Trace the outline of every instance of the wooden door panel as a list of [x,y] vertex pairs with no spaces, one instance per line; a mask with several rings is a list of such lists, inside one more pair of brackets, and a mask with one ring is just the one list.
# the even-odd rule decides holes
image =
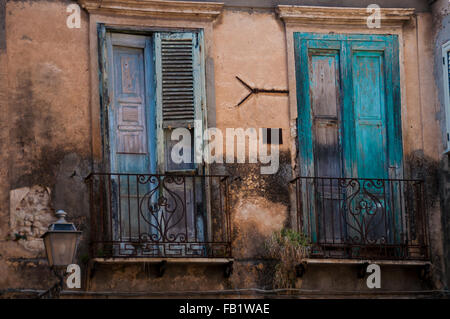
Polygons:
[[112,104],[108,115],[109,119],[110,151],[111,171],[125,173],[149,173],[156,167],[155,142],[156,137],[152,125],[155,121],[152,117],[152,104],[148,92],[152,92],[152,87],[148,87],[148,83],[152,83],[148,79],[153,77],[146,62],[146,56],[152,52],[141,44],[149,40],[142,36],[127,36],[117,37],[112,35],[113,40],[109,43],[112,68],[111,72],[113,85]]
[[358,51],[353,53],[352,65],[353,75],[353,88],[354,114],[356,149],[356,165],[359,178],[388,178],[388,154],[386,146],[386,125],[385,98],[384,68],[382,52]]
[[314,158],[315,172],[316,176],[340,177],[341,173],[341,169],[339,129],[340,110],[339,93],[339,55],[334,52],[318,52],[310,51],[309,56],[310,84],[312,118],[314,142]]
[[[149,174],[156,173],[156,148],[155,119],[154,71],[150,37],[124,34],[107,33],[106,41],[108,63],[109,67],[107,76],[108,80],[110,104],[107,110],[108,125],[107,144],[109,152],[109,164],[111,173],[128,174]],[[138,175],[114,175],[110,176],[110,209],[114,225],[113,237],[115,241],[124,242],[118,248],[121,254],[135,254],[134,246],[129,243],[138,243],[143,237],[152,235],[152,227],[145,219],[149,220],[148,212],[142,209],[142,200],[152,189],[152,185],[148,183],[141,183]]]

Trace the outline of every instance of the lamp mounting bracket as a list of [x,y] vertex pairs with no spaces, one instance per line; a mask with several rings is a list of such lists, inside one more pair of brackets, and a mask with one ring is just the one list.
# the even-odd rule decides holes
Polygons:
[[272,89],[268,89],[254,88],[252,87],[241,79],[240,77],[236,76],[236,79],[245,87],[250,91],[249,94],[244,97],[237,105],[237,107],[241,106],[243,103],[253,95],[260,94],[289,94],[289,90]]

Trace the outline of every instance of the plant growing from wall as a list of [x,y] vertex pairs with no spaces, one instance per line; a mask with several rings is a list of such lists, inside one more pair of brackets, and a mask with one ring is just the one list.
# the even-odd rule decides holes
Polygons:
[[275,271],[273,281],[274,288],[278,289],[281,288],[294,288],[296,279],[296,266],[302,263],[303,259],[307,258],[309,253],[310,241],[304,234],[290,229],[282,229],[282,230],[274,232],[265,244],[269,257],[278,260],[278,261],[275,267]]
[[87,264],[88,263],[90,258],[89,254],[85,253],[86,254],[82,254],[80,257],[80,259],[83,264]]

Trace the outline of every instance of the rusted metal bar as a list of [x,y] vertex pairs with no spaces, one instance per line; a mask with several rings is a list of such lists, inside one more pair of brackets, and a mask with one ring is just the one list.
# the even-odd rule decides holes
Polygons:
[[251,92],[243,98],[237,105],[237,107],[241,106],[242,104],[254,94],[289,94],[289,90],[273,89],[268,89],[254,88],[252,87],[237,76],[236,75],[236,79]]

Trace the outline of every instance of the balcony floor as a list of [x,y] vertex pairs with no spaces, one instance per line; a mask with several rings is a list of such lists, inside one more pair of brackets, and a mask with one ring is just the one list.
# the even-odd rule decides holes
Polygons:
[[332,264],[351,265],[359,265],[367,263],[370,264],[386,265],[399,266],[416,266],[420,267],[422,266],[431,265],[431,262],[427,261],[407,260],[388,260],[366,259],[349,259],[329,258],[325,258],[321,259],[317,258],[309,258],[304,260],[306,264],[328,265]]

